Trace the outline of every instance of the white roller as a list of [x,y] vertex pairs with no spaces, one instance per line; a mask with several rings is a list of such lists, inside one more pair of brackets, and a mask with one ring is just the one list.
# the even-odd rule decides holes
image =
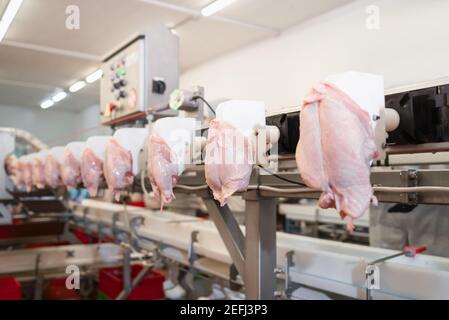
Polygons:
[[390,108],[386,108],[385,111],[385,120],[386,120],[385,124],[385,128],[387,132],[391,132],[397,129],[400,123],[400,117],[398,112],[394,109]]

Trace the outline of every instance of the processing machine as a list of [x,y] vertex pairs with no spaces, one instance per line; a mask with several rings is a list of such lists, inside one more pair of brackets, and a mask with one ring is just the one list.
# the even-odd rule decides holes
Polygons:
[[[57,211],[64,212],[64,224],[68,229],[81,230],[91,239],[96,239],[98,243],[82,246],[61,246],[53,253],[48,248],[37,251],[16,250],[0,253],[1,273],[10,275],[18,272],[39,278],[43,274],[73,263],[95,266],[110,264],[123,265],[123,289],[117,299],[126,298],[149,269],[163,266],[167,271],[165,291],[167,297],[180,298],[187,287],[191,298],[200,296],[195,291],[194,279],[201,275],[220,287],[222,298],[270,299],[341,298],[370,299],[449,299],[449,259],[420,253],[426,248],[413,248],[402,252],[281,232],[278,227],[278,213],[301,211],[300,200],[316,201],[321,193],[304,186],[293,156],[299,140],[299,107],[266,115],[264,102],[258,101],[230,100],[216,105],[206,99],[207,88],[178,89],[177,38],[166,29],[154,29],[135,39],[104,61],[100,95],[102,123],[115,129],[113,136],[88,141],[87,145],[103,151],[99,159],[105,163],[112,157],[110,139],[116,139],[132,160],[132,179],[116,188],[112,197],[106,181],[100,181],[97,197],[70,197],[63,186],[57,190],[49,188],[27,192],[13,187],[4,173],[0,182],[16,205],[23,204],[29,212],[38,212],[31,201],[50,201],[61,210],[48,206],[40,211],[48,214]],[[381,202],[412,205],[423,204],[449,205],[449,169],[422,169],[415,166],[426,164],[446,164],[449,138],[447,84],[384,94],[383,77],[350,71],[327,78],[358,102],[370,116],[380,156],[372,163],[371,181],[377,199]],[[243,206],[241,211],[231,203],[221,206],[214,199],[205,177],[203,157],[211,114],[231,123],[256,142],[255,162],[247,190],[235,194]],[[180,160],[179,179],[174,189],[176,200],[161,211],[159,203],[155,203],[153,186],[147,177],[147,138],[152,132],[163,136]],[[315,223],[334,224],[336,219],[311,210]],[[40,273],[33,273],[36,264],[6,263],[14,254],[22,260],[39,261]],[[135,279],[131,279],[131,264],[145,261],[145,267]],[[52,254],[57,254],[58,266],[49,264]],[[370,227],[365,219],[354,232]],[[10,148],[2,151],[3,160],[12,152]],[[103,244],[101,239],[108,239],[113,243]],[[144,203],[143,207],[134,206],[139,201]],[[402,169],[408,165],[416,169]]]

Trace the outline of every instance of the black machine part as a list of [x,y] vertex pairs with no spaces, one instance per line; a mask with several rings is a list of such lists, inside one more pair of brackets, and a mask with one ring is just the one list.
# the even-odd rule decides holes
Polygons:
[[417,144],[426,143],[445,142],[449,141],[449,85],[443,85],[394,94],[386,96],[386,107],[394,109],[399,113],[400,119],[400,123],[397,129],[390,133],[386,143],[393,145]]
[[[400,123],[397,129],[389,133],[387,141],[387,145],[403,145],[444,142],[449,142],[449,84],[445,85],[437,86],[393,94],[385,96],[385,104],[386,108],[391,108],[397,111],[400,117]],[[279,154],[294,154],[299,138],[299,112],[293,112],[284,114],[274,115],[267,118],[267,125],[272,125],[278,127],[280,131],[279,148]]]
[[271,116],[266,119],[266,124],[278,127],[280,131],[280,136],[278,146],[278,150],[279,154],[291,154],[295,153],[296,147],[299,140],[299,112],[295,112],[291,113]]

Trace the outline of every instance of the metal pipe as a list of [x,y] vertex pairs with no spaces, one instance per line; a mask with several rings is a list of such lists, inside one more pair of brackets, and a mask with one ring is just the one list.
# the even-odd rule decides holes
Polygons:
[[424,153],[428,153],[445,152],[449,151],[449,142],[441,142],[437,143],[429,143],[409,145],[401,145],[387,146],[385,150],[386,154],[391,155],[409,154]]
[[130,293],[132,289],[131,276],[131,251],[129,247],[125,247],[124,249],[123,256],[124,257],[123,262],[123,290],[126,294]]
[[145,265],[143,269],[140,272],[135,278],[132,282],[131,286],[129,291],[123,289],[120,293],[116,298],[116,300],[123,300],[127,299],[132,290],[140,284],[141,282],[152,268],[154,266],[149,264],[147,265]]

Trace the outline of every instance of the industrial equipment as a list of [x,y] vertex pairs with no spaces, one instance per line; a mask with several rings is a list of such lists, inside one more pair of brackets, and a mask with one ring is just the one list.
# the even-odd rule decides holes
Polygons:
[[167,104],[170,93],[178,87],[178,37],[163,26],[154,26],[132,40],[105,59],[102,66],[103,74],[101,81],[100,99],[102,122],[107,125],[117,124],[132,119],[146,119],[145,110],[152,108],[158,108]]
[[[118,299],[127,297],[134,287],[131,275],[134,261],[144,262],[136,281],[144,277],[147,271],[158,265],[169,270],[165,293],[180,297],[185,294],[196,298],[195,281],[204,278],[244,294],[246,299],[294,299],[304,287],[315,290],[316,297],[329,298],[328,294],[359,299],[390,299],[449,298],[449,263],[447,259],[423,255],[410,258],[391,250],[301,236],[277,231],[277,214],[295,215],[300,199],[318,200],[321,191],[305,187],[293,157],[299,138],[299,110],[266,116],[264,103],[259,101],[228,100],[213,108],[205,98],[203,87],[190,92],[177,90],[177,39],[167,30],[153,30],[138,38],[105,61],[101,90],[102,121],[106,125],[121,126],[112,137],[89,138],[86,146],[99,149],[97,156],[101,162],[108,187],[102,180],[95,184],[94,191],[100,189],[95,199],[73,199],[50,188],[29,194],[8,188],[17,202],[29,207],[31,200],[44,199],[50,191],[68,214],[63,221],[73,230],[82,230],[89,239],[108,239],[117,245],[98,246],[99,250],[112,249],[111,263],[123,267],[123,290],[117,295]],[[424,149],[428,151],[445,151],[445,133],[443,88],[429,89],[386,97],[386,109],[384,104],[383,79],[375,75],[349,72],[327,78],[363,106],[370,118],[380,155],[372,164],[371,183],[378,201],[409,205],[426,204],[449,205],[449,169],[405,169],[388,167],[396,155],[423,151],[420,142],[431,143],[436,148]],[[237,190],[233,195],[243,199],[245,226],[239,224],[231,202],[218,204],[207,182],[205,168],[206,138],[208,130],[204,115],[204,104],[216,117],[214,121],[225,121],[254,143],[250,152],[255,160],[250,167],[248,183],[245,190]],[[156,134],[165,141],[168,150],[162,157],[169,169],[177,168],[170,185],[177,198],[165,208],[154,204],[154,184],[150,183],[147,170],[148,141],[150,134]],[[337,224],[328,212],[312,208],[308,216],[296,214],[301,219],[321,224]],[[370,261],[386,261],[376,265],[376,287],[366,281]],[[200,199],[194,206],[197,216],[207,215],[210,220],[178,214],[189,206],[194,199]],[[157,120],[149,116],[169,106],[177,116]],[[422,118],[415,112],[429,106],[436,118]],[[363,237],[362,228],[368,228],[368,219],[354,223],[359,237]],[[425,130],[435,120],[442,125],[434,133]],[[85,260],[94,265],[108,262],[102,253],[96,261]],[[421,278],[419,287],[410,286],[408,279]],[[46,255],[41,255],[41,272],[45,271]],[[408,126],[413,124],[414,140],[407,140],[410,131]],[[152,122],[143,128],[135,119]],[[1,259],[10,259],[10,254],[0,255],[0,265],[4,265]],[[15,266],[11,264],[4,271],[14,273]],[[421,129],[426,139],[415,139]],[[107,189],[120,195],[113,200]],[[115,150],[107,146],[112,141],[118,145]],[[76,258],[85,253],[80,249],[74,253]],[[408,93],[412,102],[403,103]],[[404,111],[391,101],[398,101]],[[67,252],[68,248],[60,248],[59,252]],[[233,148],[224,148],[224,154]],[[390,255],[398,258],[389,261]]]

